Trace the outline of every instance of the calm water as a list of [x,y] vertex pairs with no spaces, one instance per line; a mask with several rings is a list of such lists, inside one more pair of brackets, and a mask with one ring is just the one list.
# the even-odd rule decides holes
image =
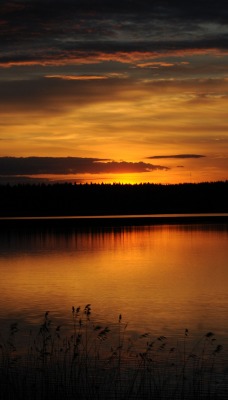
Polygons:
[[41,322],[45,311],[49,310],[56,324],[62,323],[67,326],[71,319],[71,305],[84,307],[87,303],[91,304],[94,317],[97,321],[112,324],[118,321],[119,314],[123,314],[123,321],[128,322],[128,329],[132,334],[149,332],[153,335],[182,335],[186,327],[197,336],[210,331],[215,332],[220,341],[225,343],[228,335],[228,224],[168,225],[103,228],[97,228],[82,230],[72,228],[62,232],[51,229],[41,229],[31,232],[13,230],[6,233],[0,232],[0,291],[1,295],[0,310],[1,328],[4,332],[6,326],[15,321],[26,330]]

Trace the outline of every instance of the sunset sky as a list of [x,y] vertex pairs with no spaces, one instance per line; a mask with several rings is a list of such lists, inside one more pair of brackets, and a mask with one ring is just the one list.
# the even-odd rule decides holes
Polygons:
[[66,179],[73,182],[172,183],[228,180],[228,0],[209,1],[181,0],[115,0],[0,0],[0,182],[14,182],[25,180],[61,181]]

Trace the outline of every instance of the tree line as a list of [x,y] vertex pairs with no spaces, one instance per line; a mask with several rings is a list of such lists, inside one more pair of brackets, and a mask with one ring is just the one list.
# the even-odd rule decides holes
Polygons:
[[153,184],[149,183],[145,184],[81,184],[63,183],[47,184],[45,183],[37,184],[0,185],[0,217],[28,216],[65,216],[88,215],[107,215],[130,214],[176,213],[203,213],[228,212],[228,181],[220,181],[218,182],[212,182],[176,184],[162,185],[164,184]]

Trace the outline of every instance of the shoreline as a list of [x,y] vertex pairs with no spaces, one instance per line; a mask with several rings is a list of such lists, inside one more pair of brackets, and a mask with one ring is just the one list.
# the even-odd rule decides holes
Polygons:
[[89,216],[52,216],[48,217],[44,216],[40,217],[0,217],[0,229],[11,228],[21,228],[25,229],[29,228],[44,227],[62,228],[66,227],[79,228],[99,227],[132,226],[158,225],[171,224],[183,225],[184,224],[228,224],[228,213],[196,214],[184,214],[173,214],[129,215],[101,215],[97,216],[93,215]]

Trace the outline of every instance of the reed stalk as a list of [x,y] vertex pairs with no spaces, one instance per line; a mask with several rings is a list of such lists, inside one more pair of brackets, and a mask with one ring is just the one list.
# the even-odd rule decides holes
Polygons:
[[52,398],[56,400],[104,400],[135,400],[142,399],[149,400],[153,399],[158,400],[224,400],[228,394],[228,379],[226,366],[222,361],[220,355],[223,349],[221,345],[216,343],[215,336],[212,332],[208,332],[195,342],[186,328],[182,340],[178,340],[175,347],[169,345],[170,339],[165,336],[154,337],[148,332],[138,335],[137,339],[133,339],[127,329],[128,324],[124,323],[121,315],[113,328],[95,323],[92,316],[91,305],[87,304],[84,308],[72,307],[72,325],[67,335],[62,332],[63,327],[59,325],[55,326],[48,311],[44,314],[43,320],[35,333],[29,332],[27,343],[20,349],[17,339],[22,332],[17,323],[11,323],[7,337],[0,336],[0,400],[20,400],[24,399],[41,400]]

